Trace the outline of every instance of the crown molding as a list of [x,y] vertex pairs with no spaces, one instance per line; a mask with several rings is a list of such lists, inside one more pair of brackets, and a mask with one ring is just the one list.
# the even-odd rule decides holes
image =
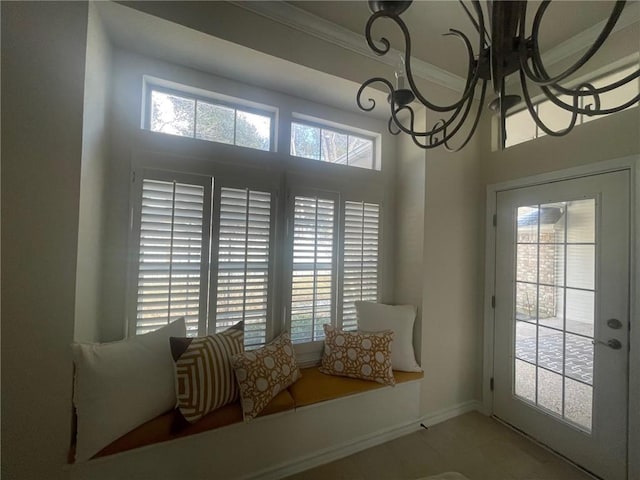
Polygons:
[[[570,57],[584,50],[586,46],[591,46],[606,24],[606,19],[583,31],[544,53],[542,57],[545,64],[552,65]],[[612,34],[622,30],[636,23],[640,22],[640,2],[636,1],[629,1],[626,5],[612,31]]]
[[[307,34],[311,35],[373,60],[395,68],[397,63],[395,59],[403,52],[392,48],[387,55],[379,56],[370,50],[363,35],[357,34],[347,29],[285,2],[255,2],[229,1],[234,5]],[[552,65],[570,57],[583,50],[587,45],[591,45],[606,23],[606,19],[580,33],[542,54],[545,64]],[[412,71],[415,76],[449,89],[459,92],[464,91],[465,81],[461,76],[453,74],[430,63],[412,57],[411,62]],[[613,30],[613,34],[639,22],[640,22],[640,1],[628,1]]]
[[[229,3],[302,32],[316,37],[368,58],[395,68],[397,64],[396,58],[403,53],[398,50],[392,48],[387,55],[379,56],[369,49],[365,37],[285,2],[253,2],[231,1]],[[427,62],[412,57],[411,62],[412,71],[415,76],[446,88],[460,92],[464,91],[465,81],[462,77],[458,76]]]

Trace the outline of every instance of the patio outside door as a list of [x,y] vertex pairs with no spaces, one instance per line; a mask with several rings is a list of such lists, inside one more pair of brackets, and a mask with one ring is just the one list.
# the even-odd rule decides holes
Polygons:
[[494,414],[606,480],[625,480],[627,469],[627,405],[629,320],[629,171],[618,171],[497,193],[495,342],[494,353]]

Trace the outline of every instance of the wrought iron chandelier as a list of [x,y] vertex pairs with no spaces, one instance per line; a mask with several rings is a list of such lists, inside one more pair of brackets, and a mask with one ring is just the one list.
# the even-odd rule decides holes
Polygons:
[[[412,1],[368,1],[372,14],[366,25],[365,34],[368,45],[378,55],[388,54],[391,46],[387,38],[381,37],[378,44],[372,38],[372,25],[382,17],[392,20],[401,29],[404,39],[404,54],[401,67],[396,73],[396,87],[385,78],[375,77],[363,82],[357,94],[357,104],[363,111],[372,111],[376,102],[370,97],[365,105],[362,97],[364,89],[375,83],[382,84],[389,92],[390,116],[388,127],[392,134],[397,135],[402,132],[411,136],[415,144],[424,149],[430,149],[442,146],[450,151],[458,151],[466,145],[476,130],[485,100],[489,81],[496,97],[488,107],[498,114],[500,122],[499,138],[500,146],[504,150],[507,132],[505,125],[507,111],[522,102],[520,96],[506,94],[505,81],[508,76],[518,73],[524,101],[531,116],[540,129],[550,136],[564,136],[572,130],[579,115],[605,115],[618,112],[640,101],[640,94],[623,104],[608,108],[601,108],[601,95],[639,78],[640,69],[611,84],[598,88],[586,82],[570,86],[560,85],[588,62],[604,43],[612,31],[625,6],[625,0],[617,1],[605,25],[592,46],[572,65],[560,74],[550,76],[543,62],[539,46],[539,29],[551,0],[544,0],[536,11],[530,35],[525,32],[527,5],[526,0],[512,1],[487,0],[487,4],[491,17],[490,25],[486,24],[480,2],[476,0],[471,1],[473,12],[460,0],[461,5],[479,36],[476,53],[469,38],[459,30],[451,29],[445,35],[455,36],[462,41],[467,50],[468,62],[465,87],[460,99],[451,105],[439,105],[427,99],[417,88],[411,69],[411,40],[408,28],[400,16],[411,5]],[[565,129],[552,130],[540,119],[530,95],[529,84],[536,85],[553,104],[571,113],[571,120]],[[427,109],[447,117],[439,119],[434,125],[421,131],[416,129],[414,108],[410,105],[416,100]],[[477,87],[481,90],[470,130],[457,147],[451,147],[450,140],[460,131],[470,114]],[[559,96],[570,96],[572,103],[565,103]],[[404,87],[405,77],[409,85]]]

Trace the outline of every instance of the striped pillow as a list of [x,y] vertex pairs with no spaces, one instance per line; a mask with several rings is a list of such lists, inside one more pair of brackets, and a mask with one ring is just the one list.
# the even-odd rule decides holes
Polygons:
[[230,403],[238,400],[239,393],[230,361],[232,355],[243,352],[244,344],[243,321],[221,333],[204,337],[188,338],[170,337],[171,350],[175,364],[175,379],[177,402],[177,406],[184,419],[190,423],[194,423],[210,412]]

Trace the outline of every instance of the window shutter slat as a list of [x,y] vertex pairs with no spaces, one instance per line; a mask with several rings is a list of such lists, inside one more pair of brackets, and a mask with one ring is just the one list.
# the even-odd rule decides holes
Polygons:
[[203,186],[166,181],[143,179],[140,211],[140,230],[138,260],[136,334],[146,333],[161,327],[177,317],[184,316],[188,335],[197,335],[200,309],[202,248],[205,234],[203,231],[205,191]]
[[324,339],[323,324],[332,322],[333,302],[334,221],[335,201],[316,197],[296,196],[294,200],[293,239],[293,264],[291,294],[291,336],[293,342],[299,343]]
[[358,300],[378,301],[378,253],[380,205],[370,203],[345,201],[344,224],[343,272],[342,325],[344,329],[357,329],[357,320],[354,302]]
[[245,321],[245,344],[247,348],[256,347],[265,343],[267,330],[271,213],[271,194],[247,189],[237,189],[222,187],[220,195],[220,206],[216,316],[216,332],[222,331],[241,320]]

